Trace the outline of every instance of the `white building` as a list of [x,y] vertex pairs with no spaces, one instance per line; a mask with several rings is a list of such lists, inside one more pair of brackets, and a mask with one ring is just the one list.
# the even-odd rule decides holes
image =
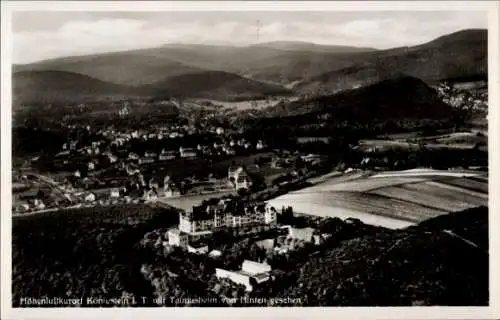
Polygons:
[[120,193],[119,189],[115,188],[111,190],[110,193],[110,197],[113,198],[118,198],[120,197]]
[[177,156],[177,153],[175,151],[163,150],[162,151],[159,157],[159,160],[163,161],[170,160],[175,160]]
[[42,200],[36,199],[34,201],[34,205],[38,210],[42,210],[46,207]]
[[154,158],[140,158],[138,163],[141,164],[150,164],[155,162]]
[[216,274],[217,278],[227,278],[236,283],[244,285],[247,291],[253,291],[253,284],[259,284],[268,281],[270,278],[271,266],[265,263],[261,263],[249,260],[245,260],[242,265],[242,269],[239,271],[230,271],[222,269],[216,268]]
[[244,260],[243,264],[242,265],[242,271],[252,275],[271,272],[272,269],[271,266],[265,263],[261,263],[249,260]]
[[188,252],[198,254],[207,254],[209,250],[208,245],[192,245],[188,244],[187,247]]
[[109,156],[108,154],[108,158],[110,162],[111,163],[116,163],[118,159],[115,155],[110,154]]
[[260,140],[259,140],[256,145],[256,149],[259,150],[265,149],[263,148],[265,147],[262,141]]
[[92,202],[96,201],[96,195],[94,193],[90,193],[86,195],[84,199],[86,199],[84,200],[88,202]]
[[248,174],[244,168],[240,166],[236,168],[231,166],[228,170],[228,179],[234,183],[235,190],[236,189],[248,189],[252,186],[252,182]]
[[197,157],[197,153],[195,149],[193,148],[185,148],[181,147],[179,150],[181,158],[188,159],[196,158]]

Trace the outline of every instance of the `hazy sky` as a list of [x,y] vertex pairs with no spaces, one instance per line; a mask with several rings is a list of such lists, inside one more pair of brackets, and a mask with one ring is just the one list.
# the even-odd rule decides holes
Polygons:
[[55,57],[153,47],[172,42],[177,43],[231,44],[240,45],[280,40],[289,41],[304,41],[325,44],[347,45],[378,48],[380,49],[424,43],[442,35],[468,28],[487,28],[487,15],[485,11],[409,12],[214,12],[48,12],[13,12],[13,63],[27,63]]

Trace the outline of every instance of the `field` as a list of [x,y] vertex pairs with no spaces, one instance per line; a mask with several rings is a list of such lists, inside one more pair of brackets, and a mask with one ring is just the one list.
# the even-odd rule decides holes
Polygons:
[[411,132],[409,133],[386,135],[380,136],[379,139],[364,139],[359,142],[359,146],[361,150],[371,150],[384,151],[392,149],[407,150],[419,150],[421,144],[423,143],[427,149],[441,150],[442,149],[471,149],[477,144],[479,144],[481,150],[487,150],[487,146],[488,138],[484,133],[464,132],[445,133],[437,135],[427,136],[417,132]]
[[407,170],[409,171],[390,172],[365,176],[360,173],[343,177],[332,177],[331,181],[326,182],[278,197],[270,201],[270,204],[278,208],[292,206],[295,212],[320,216],[329,216],[343,218],[353,217],[361,220],[366,223],[391,228],[399,228],[409,226],[427,219],[451,212],[488,205],[488,181],[486,176],[478,173],[450,171],[422,170]]

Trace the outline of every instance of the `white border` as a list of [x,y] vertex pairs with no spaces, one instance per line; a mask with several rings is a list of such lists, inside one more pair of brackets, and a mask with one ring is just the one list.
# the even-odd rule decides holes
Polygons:
[[[1,319],[79,319],[98,318],[141,319],[145,317],[195,318],[214,318],[237,317],[241,319],[253,318],[257,315],[277,319],[329,318],[334,317],[360,319],[500,319],[500,310],[498,306],[500,277],[494,271],[500,269],[498,248],[500,244],[498,215],[492,212],[498,212],[498,203],[494,195],[500,194],[498,166],[500,162],[499,144],[500,113],[499,94],[500,83],[499,26],[499,1],[337,1],[333,2],[323,1],[300,2],[270,1],[263,2],[247,1],[174,1],[167,2],[99,1],[1,1],[1,70],[2,74],[1,119],[1,223]],[[425,11],[470,11],[475,10],[488,11],[489,47],[488,61],[489,71],[489,107],[490,206],[490,307],[445,307],[351,308],[223,308],[147,308],[77,309],[35,308],[11,309],[11,221],[10,217],[11,199],[11,111],[11,16],[13,11],[408,11],[406,10]]]

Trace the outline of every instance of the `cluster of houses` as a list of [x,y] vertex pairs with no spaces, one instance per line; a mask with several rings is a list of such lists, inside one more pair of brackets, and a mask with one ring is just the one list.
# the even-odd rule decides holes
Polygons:
[[[473,92],[469,89],[477,89],[478,85],[477,83],[466,83],[462,85],[453,85],[445,83],[441,83],[436,89],[439,96],[446,103],[454,107],[460,107],[465,106],[470,109],[475,111],[484,110],[488,110],[488,97],[487,90],[483,90],[479,92]],[[479,83],[479,86],[486,84]]]
[[292,154],[288,153],[287,155],[286,153],[281,155],[275,155],[271,160],[271,168],[281,168],[292,167],[297,160],[299,160],[309,165],[314,166],[320,165],[325,161],[325,157],[317,154],[297,155]]
[[296,250],[297,247],[306,243],[317,245],[321,244],[332,235],[319,232],[317,229],[309,227],[293,227],[288,225],[278,227],[287,234],[277,239],[274,238],[261,240],[256,242],[256,245],[268,252],[273,252],[277,254],[285,254],[290,251]]
[[34,211],[40,211],[48,208],[48,206],[40,199],[35,198],[30,200],[17,203],[13,208],[13,212],[20,213],[26,213]]

